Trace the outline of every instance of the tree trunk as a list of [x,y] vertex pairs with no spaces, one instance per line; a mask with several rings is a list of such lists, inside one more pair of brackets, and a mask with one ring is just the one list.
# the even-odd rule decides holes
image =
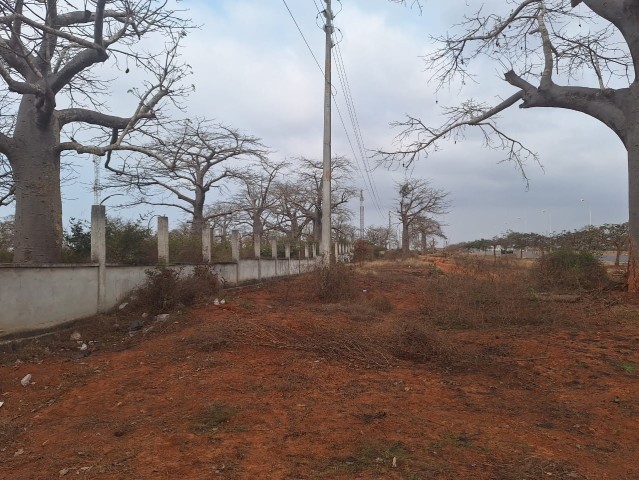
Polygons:
[[257,211],[253,216],[253,242],[255,251],[255,255],[258,259],[261,253],[256,247],[258,240],[261,247],[263,237],[263,224],[261,216]]
[[33,95],[24,95],[19,109],[14,136],[15,148],[8,156],[16,186],[15,199],[15,242],[14,263],[56,263],[61,260],[62,242],[62,208],[60,184],[60,153],[56,150],[59,143],[59,130],[56,117],[52,117],[46,125],[38,125],[36,121],[36,112]]
[[195,237],[202,238],[202,233],[206,225],[206,222],[204,218],[204,208],[205,196],[203,192],[196,191],[195,196],[195,200],[193,206],[193,212],[191,228],[191,234]]
[[639,242],[639,125],[629,131],[626,146],[628,154],[629,215],[628,274],[628,292],[639,292],[638,250]]
[[405,256],[409,255],[410,250],[410,246],[409,227],[407,223],[403,222],[402,225],[402,251]]
[[313,229],[313,237],[316,243],[321,241],[322,232],[321,215],[321,210],[317,210],[314,218],[313,219],[312,225]]

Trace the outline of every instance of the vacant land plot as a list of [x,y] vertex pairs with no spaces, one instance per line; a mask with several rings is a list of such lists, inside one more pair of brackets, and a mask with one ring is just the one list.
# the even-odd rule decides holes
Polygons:
[[[172,315],[166,322],[142,319],[141,329],[129,332],[131,321],[140,319],[139,312],[100,317],[38,340],[2,346],[0,369],[0,477],[15,479],[91,478],[106,479],[514,479],[639,479],[639,304],[623,292],[601,291],[580,294],[565,301],[537,295],[526,270],[519,262],[438,261],[438,266],[421,259],[406,263],[379,263],[356,268],[352,299],[332,304],[317,301],[315,276],[309,276],[227,292],[224,305],[205,305]],[[82,351],[70,335],[77,330],[88,347]],[[29,373],[33,382],[24,388],[19,381]]]

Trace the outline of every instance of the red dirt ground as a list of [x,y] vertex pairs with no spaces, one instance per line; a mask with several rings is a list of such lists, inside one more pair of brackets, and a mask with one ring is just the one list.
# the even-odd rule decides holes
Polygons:
[[[367,320],[347,306],[327,306],[309,301],[308,281],[289,279],[226,293],[227,306],[201,306],[164,324],[145,322],[154,329],[129,336],[127,318],[106,315],[98,320],[109,327],[99,339],[87,322],[74,327],[87,340],[96,340],[87,358],[77,358],[79,351],[66,330],[61,341],[20,346],[0,357],[0,475],[11,480],[70,478],[127,479],[382,479],[639,479],[639,307],[621,292],[567,306],[577,323],[446,331],[446,338],[457,346],[450,358],[417,363],[392,357],[378,342],[397,316],[418,316],[429,297],[427,264],[369,266],[357,282],[364,295],[387,294],[395,309]],[[455,362],[469,352],[483,352],[472,363]],[[19,382],[29,372],[35,382],[24,388]],[[362,346],[361,338],[370,338],[372,347]]]

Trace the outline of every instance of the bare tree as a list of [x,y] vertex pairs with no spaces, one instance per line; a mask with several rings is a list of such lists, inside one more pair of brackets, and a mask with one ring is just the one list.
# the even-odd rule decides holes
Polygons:
[[[177,43],[189,26],[178,11],[170,10],[163,1],[151,0],[9,0],[0,2],[0,74],[4,88],[0,93],[3,105],[15,105],[13,118],[0,120],[0,153],[6,156],[11,167],[14,182],[16,235],[15,262],[47,262],[59,260],[62,246],[62,213],[60,185],[61,153],[68,151],[101,155],[112,149],[123,147],[141,125],[149,125],[155,119],[164,100],[184,93],[177,83],[189,69],[178,61]],[[132,68],[145,73],[147,80],[141,87],[128,90],[137,104],[130,116],[121,117],[108,114],[109,79],[99,78],[97,66],[105,63],[117,70],[128,72]],[[105,132],[95,142],[83,143],[77,129],[82,127],[93,126]],[[140,46],[140,39],[157,34],[155,45]],[[149,47],[157,47],[147,53]]]
[[[296,160],[301,164],[297,176],[304,193],[304,202],[298,206],[305,216],[310,219],[313,229],[313,237],[316,242],[321,240],[322,196],[322,162],[302,157]],[[352,175],[352,166],[350,160],[343,156],[334,156],[331,160],[331,212],[336,218],[347,213],[346,203],[357,195],[357,191],[351,183]]]
[[620,257],[622,253],[628,246],[628,222],[621,224],[604,224],[597,229],[601,232],[605,246],[608,248],[613,247],[616,253],[614,265],[619,267],[620,261]]
[[15,185],[10,166],[5,156],[0,156],[0,207],[10,205],[15,199],[14,195],[15,189]]
[[15,227],[14,220],[13,216],[9,216],[4,218],[0,219],[0,251],[13,251],[14,247],[15,235]]
[[274,201],[271,210],[274,216],[272,228],[283,233],[292,241],[300,240],[302,233],[306,227],[312,220],[313,216],[307,215],[311,210],[311,202],[306,194],[305,190],[296,181],[276,181],[272,189]]
[[436,238],[446,239],[446,235],[443,232],[443,224],[435,219],[425,216],[418,216],[412,223],[409,234],[411,243],[420,249],[423,254],[428,250],[428,241],[430,240],[433,247]]
[[177,121],[169,127],[166,138],[162,135],[157,135],[151,144],[135,148],[135,152],[125,157],[120,165],[110,167],[112,173],[108,187],[124,189],[134,199],[125,205],[140,204],[177,207],[188,215],[193,235],[200,235],[207,222],[212,216],[231,212],[214,212],[205,209],[208,194],[212,188],[219,188],[222,180],[232,177],[241,178],[244,167],[239,163],[251,158],[264,159],[267,151],[258,138],[246,135],[233,128],[202,119]]
[[339,211],[331,223],[332,229],[332,236],[335,241],[347,242],[348,243],[353,242],[356,237],[357,239],[357,229],[351,224],[352,216],[352,212],[347,209],[340,209]]
[[402,227],[402,250],[405,255],[409,253],[411,233],[411,229],[420,224],[425,226],[432,221],[431,228],[436,222],[431,216],[443,215],[448,212],[450,205],[448,198],[448,193],[440,189],[433,188],[428,181],[420,179],[408,179],[401,183],[396,183],[398,190],[398,207],[396,211]]
[[[532,151],[510,136],[497,123],[498,114],[513,105],[523,108],[545,107],[567,109],[583,113],[597,119],[613,131],[627,148],[629,174],[629,223],[631,260],[630,264],[629,289],[639,291],[639,273],[636,267],[639,241],[639,86],[636,79],[639,68],[639,4],[634,0],[518,0],[502,4],[497,12],[480,11],[463,17],[462,21],[446,35],[435,39],[439,46],[427,59],[427,69],[440,86],[475,80],[472,68],[475,60],[493,59],[503,70],[505,81],[512,89],[498,105],[488,105],[472,100],[444,110],[448,119],[440,128],[429,127],[416,117],[395,124],[403,129],[393,150],[380,152],[380,162],[385,163],[408,163],[433,151],[440,140],[462,133],[468,126],[482,129],[488,146],[505,148],[507,157],[522,166],[528,158],[536,158]],[[571,84],[592,78],[593,86]]]
[[277,200],[273,193],[273,189],[277,177],[288,164],[284,161],[274,161],[262,156],[257,163],[252,163],[235,175],[235,180],[240,184],[240,189],[232,199],[233,209],[238,213],[237,217],[241,223],[248,225],[252,230],[254,238],[262,239],[266,228],[272,228],[267,220],[273,216]]
[[228,238],[229,230],[238,223],[236,218],[237,214],[235,207],[230,201],[226,200],[227,201],[219,201],[205,208],[204,216],[207,220],[213,230],[219,232],[219,237],[221,242],[226,242]]
[[387,226],[371,226],[366,229],[364,237],[366,241],[370,242],[370,243],[379,248],[390,248],[391,243],[396,242],[395,233],[395,229],[391,229]]

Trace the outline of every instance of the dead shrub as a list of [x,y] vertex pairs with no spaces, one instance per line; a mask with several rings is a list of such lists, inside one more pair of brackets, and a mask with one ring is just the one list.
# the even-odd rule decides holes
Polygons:
[[394,308],[394,306],[388,297],[382,294],[374,294],[368,298],[368,303],[374,311],[381,313],[387,313],[391,312]]
[[218,351],[227,347],[237,340],[237,336],[232,327],[227,322],[216,322],[206,327],[206,330],[201,330],[197,333],[184,338],[183,341],[187,347],[198,352],[210,353]]
[[506,268],[502,262],[487,261],[470,264],[478,269],[471,273],[467,271],[428,278],[426,284],[426,298],[422,304],[421,311],[425,318],[440,328],[449,329],[478,329],[482,328],[565,323],[570,316],[562,307],[545,302],[541,302],[536,298],[528,269],[512,264]]
[[593,253],[584,251],[576,251],[568,249],[561,249],[546,255],[538,260],[533,270],[534,279],[540,288],[552,291],[585,291],[600,290],[606,286],[608,282],[605,268]]
[[167,311],[182,306],[188,306],[211,296],[221,290],[221,283],[212,266],[202,265],[195,267],[191,275],[183,275],[183,268],[173,269],[161,266],[146,271],[147,281],[133,295],[134,301],[132,302],[134,307],[149,309],[155,311]]
[[354,299],[358,294],[358,290],[356,284],[356,275],[353,267],[340,262],[326,266],[321,266],[314,270],[312,277],[313,290],[317,292],[317,297],[321,302],[332,303]]
[[390,347],[394,356],[400,359],[407,360],[418,363],[425,363],[431,361],[435,361],[446,364],[451,362],[455,354],[455,350],[451,342],[431,324],[422,319],[412,318],[406,318],[400,320],[395,324],[389,340]]
[[353,262],[362,263],[360,262],[370,261],[374,260],[375,256],[375,249],[374,245],[369,242],[365,240],[359,240],[355,241],[353,245]]

